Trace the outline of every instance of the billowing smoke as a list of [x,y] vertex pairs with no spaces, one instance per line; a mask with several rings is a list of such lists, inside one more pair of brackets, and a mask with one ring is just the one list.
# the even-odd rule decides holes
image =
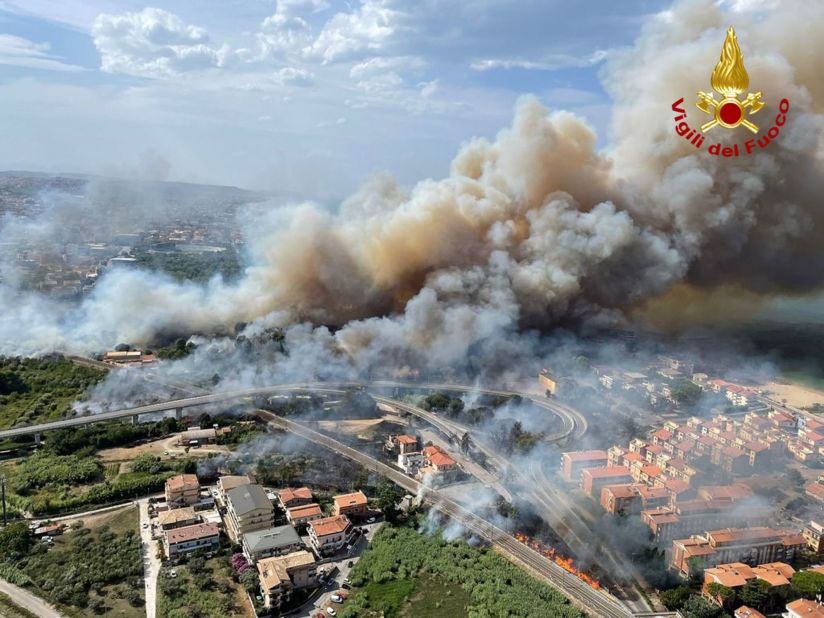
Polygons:
[[[404,350],[433,365],[451,364],[474,347],[525,328],[547,329],[560,323],[619,324],[647,300],[662,297],[676,284],[702,290],[722,285],[747,289],[757,296],[818,290],[824,276],[824,252],[819,251],[824,213],[818,206],[824,185],[822,141],[824,90],[816,65],[824,50],[824,6],[818,3],[782,3],[773,15],[728,14],[709,1],[688,1],[650,19],[635,45],[610,59],[602,78],[614,101],[610,146],[599,153],[594,133],[582,119],[565,112],[548,113],[533,97],[519,101],[512,125],[491,141],[476,138],[461,148],[446,179],[421,181],[407,193],[386,175],[374,176],[334,211],[309,203],[259,212],[247,221],[249,267],[240,283],[181,284],[153,273],[113,271],[80,306],[60,307],[7,287],[0,289],[0,339],[6,351],[34,353],[57,347],[85,351],[177,332],[227,333],[238,321],[278,327],[301,322],[337,327],[316,330],[322,344],[347,352],[367,366]],[[791,101],[789,118],[775,142],[747,157],[721,159],[698,150],[674,134],[671,102],[683,97],[693,126],[704,122],[693,104],[698,90],[706,90],[728,25],[735,24],[753,90],[763,91],[766,107],[754,118],[765,129],[772,125],[782,97]],[[706,140],[743,141],[745,131],[713,130]]]

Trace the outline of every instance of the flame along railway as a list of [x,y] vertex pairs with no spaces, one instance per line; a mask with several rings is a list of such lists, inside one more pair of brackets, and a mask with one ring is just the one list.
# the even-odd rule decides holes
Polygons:
[[[485,520],[473,514],[435,490],[429,489],[402,473],[335,440],[292,421],[284,419],[264,410],[256,410],[272,426],[280,427],[315,443],[320,444],[385,476],[408,491],[423,495],[427,503],[487,541],[513,561],[526,567],[561,589],[577,604],[595,616],[622,618],[634,615],[621,602],[575,568],[569,560],[540,547],[525,538],[519,540]],[[358,388],[371,387],[474,392],[507,397],[522,397],[562,418],[562,429],[547,440],[559,441],[571,436],[581,436],[586,430],[586,420],[577,411],[557,403],[545,401],[528,394],[512,391],[485,389],[467,385],[441,384],[425,384],[406,382],[375,382],[371,383],[347,382],[343,383],[307,383],[279,385],[217,393],[210,393],[148,405],[0,431],[0,439],[30,435],[39,436],[43,432],[51,430],[174,410],[179,413],[183,408],[220,403],[274,393],[299,391],[340,393],[342,388]],[[374,398],[422,418],[450,437],[460,435],[462,427],[409,404],[370,393]],[[509,464],[490,448],[479,445],[497,469],[504,471]],[[190,385],[166,383],[188,393],[205,391]],[[99,366],[104,364],[86,359],[76,359],[85,364]]]

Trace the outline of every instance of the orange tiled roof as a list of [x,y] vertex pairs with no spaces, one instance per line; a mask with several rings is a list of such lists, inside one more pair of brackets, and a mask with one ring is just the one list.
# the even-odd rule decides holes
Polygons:
[[358,491],[352,493],[335,496],[333,500],[336,507],[341,508],[356,506],[365,506],[368,502],[367,498],[362,491]]
[[316,536],[321,537],[344,532],[350,525],[350,521],[346,515],[339,515],[341,516],[323,518],[310,522],[309,525],[315,532]]

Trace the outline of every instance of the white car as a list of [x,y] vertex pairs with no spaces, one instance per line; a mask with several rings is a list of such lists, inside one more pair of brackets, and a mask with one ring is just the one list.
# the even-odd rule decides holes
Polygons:
[[371,517],[367,519],[367,523],[369,523],[370,524],[375,522],[376,520],[376,518],[375,517]]
[[336,594],[332,594],[330,598],[332,602],[337,603],[342,603],[343,599],[340,595]]
[[327,607],[326,612],[331,616],[336,616],[337,613],[335,609],[331,607]]
[[175,578],[177,577],[177,573],[175,569],[171,569],[173,570],[170,570],[169,575],[170,578]]

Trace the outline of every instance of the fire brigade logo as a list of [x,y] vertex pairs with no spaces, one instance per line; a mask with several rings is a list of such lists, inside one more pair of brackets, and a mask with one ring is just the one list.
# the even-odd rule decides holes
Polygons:
[[761,99],[762,92],[748,93],[742,101],[738,96],[749,87],[749,77],[745,67],[734,29],[729,27],[719,60],[712,73],[711,82],[712,89],[721,95],[721,100],[716,100],[714,93],[698,92],[699,101],[695,105],[703,112],[715,117],[701,126],[701,131],[706,132],[716,126],[732,129],[742,125],[754,133],[758,133],[759,127],[746,118],[756,113],[766,105]]

